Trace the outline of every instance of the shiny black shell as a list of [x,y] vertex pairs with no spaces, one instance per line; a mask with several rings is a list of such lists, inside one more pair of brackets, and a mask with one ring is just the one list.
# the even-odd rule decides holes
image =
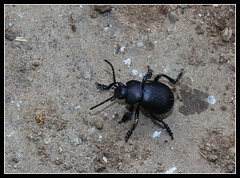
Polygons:
[[159,82],[149,81],[148,82],[144,84],[144,88],[142,88],[142,83],[138,81],[134,80],[132,80],[126,83],[127,87],[127,92],[126,103],[132,105],[138,103],[147,111],[153,113],[158,114],[162,114],[166,113],[171,110],[174,104],[174,95],[172,91],[168,86],[164,84]]
[[144,86],[143,93],[143,97],[141,102],[141,106],[146,110],[152,113],[158,114],[162,114],[166,113],[171,110],[174,104],[174,95],[171,89],[166,85],[162,83],[158,82],[152,82],[150,83],[145,83]]

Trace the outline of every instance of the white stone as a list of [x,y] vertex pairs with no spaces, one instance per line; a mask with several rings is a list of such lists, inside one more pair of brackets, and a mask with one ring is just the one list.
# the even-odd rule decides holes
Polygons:
[[159,131],[155,131],[152,136],[153,138],[160,137],[161,133],[161,131],[157,132]]

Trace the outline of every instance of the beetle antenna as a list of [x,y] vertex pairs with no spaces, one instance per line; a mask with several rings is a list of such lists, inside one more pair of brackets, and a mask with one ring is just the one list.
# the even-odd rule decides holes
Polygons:
[[116,96],[115,95],[102,102],[93,107],[90,108],[90,110],[91,110],[101,105],[110,100],[112,101],[116,99]]
[[116,82],[115,73],[114,69],[112,65],[109,61],[105,59],[104,61],[106,62],[111,66],[113,74],[113,81],[115,85]]

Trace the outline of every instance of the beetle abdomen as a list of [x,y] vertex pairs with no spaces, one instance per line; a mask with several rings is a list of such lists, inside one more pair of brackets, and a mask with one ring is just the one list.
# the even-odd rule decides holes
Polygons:
[[158,82],[152,82],[150,83],[145,83],[143,91],[143,97],[141,103],[141,105],[146,111],[157,114],[162,114],[166,113],[172,109],[174,102],[174,97],[173,93],[170,88],[166,85],[162,83]]

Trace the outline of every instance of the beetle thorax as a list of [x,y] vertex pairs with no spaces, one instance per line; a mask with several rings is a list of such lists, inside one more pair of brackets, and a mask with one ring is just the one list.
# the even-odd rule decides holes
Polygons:
[[127,82],[127,92],[126,103],[132,105],[137,103],[141,101],[142,95],[142,83],[138,81],[134,80],[130,80],[132,81]]

